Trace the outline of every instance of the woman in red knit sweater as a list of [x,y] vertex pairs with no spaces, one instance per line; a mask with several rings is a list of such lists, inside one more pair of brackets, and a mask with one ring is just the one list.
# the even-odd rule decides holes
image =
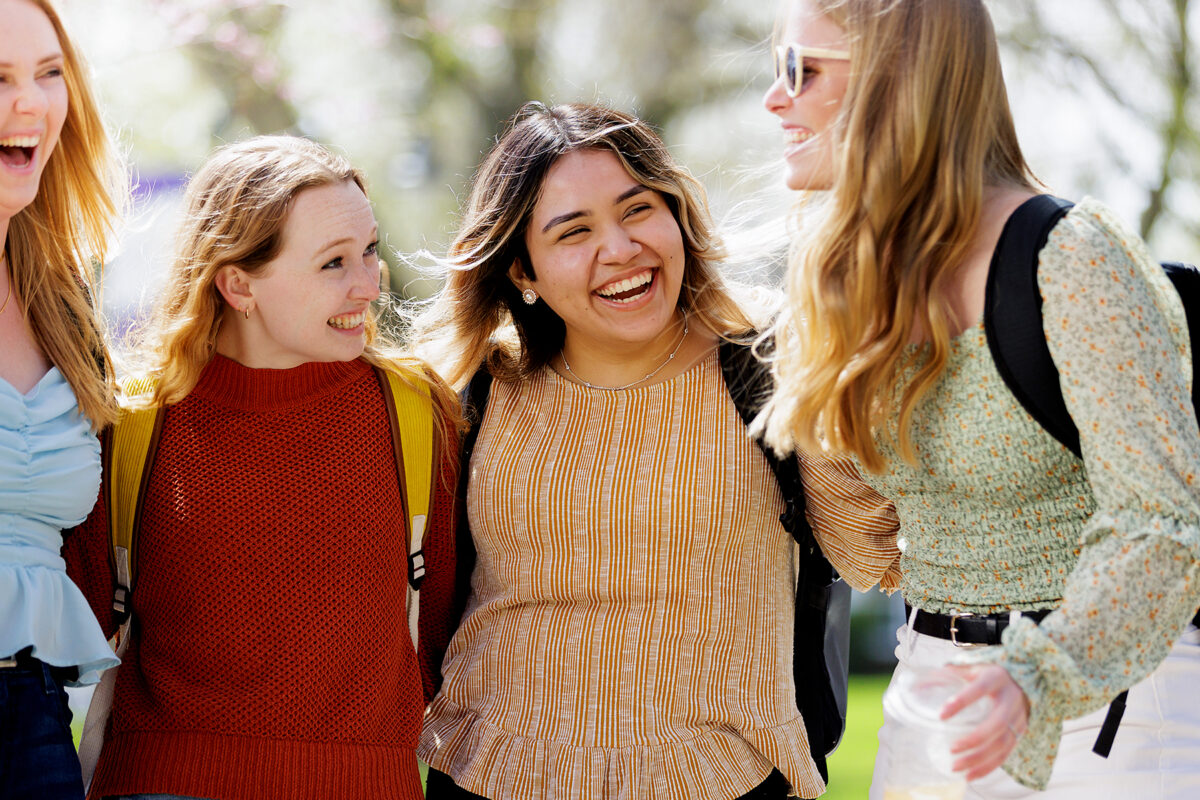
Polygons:
[[[414,751],[426,703],[436,689],[453,577],[452,496],[456,467],[456,400],[419,362],[380,342],[370,305],[379,295],[377,228],[359,172],[323,147],[297,137],[261,137],[221,148],[192,179],[167,289],[139,352],[154,388],[130,402],[165,409],[138,520],[132,637],[116,679],[112,710],[89,797],[136,797],[150,793],[219,800],[274,800],[278,798],[421,798],[422,792]],[[436,417],[432,499],[423,552],[427,573],[421,591],[419,652],[414,651],[405,612],[410,573],[409,538],[380,368],[429,388]],[[114,627],[104,491],[96,510],[68,543],[67,562],[109,634]]]

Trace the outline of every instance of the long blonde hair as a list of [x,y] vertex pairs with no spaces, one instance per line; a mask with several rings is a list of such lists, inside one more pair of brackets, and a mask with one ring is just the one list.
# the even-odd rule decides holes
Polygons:
[[[249,274],[260,273],[279,252],[283,243],[283,228],[295,196],[304,189],[353,181],[366,194],[365,178],[347,160],[312,141],[294,135],[259,136],[219,148],[190,180],[185,196],[184,213],[164,293],[134,353],[141,372],[155,378],[154,391],[136,402],[156,406],[177,403],[189,395],[216,351],[217,332],[229,307],[216,287],[216,277],[223,267],[234,264]],[[368,313],[364,361],[399,372],[411,381],[426,383],[445,420],[456,420],[457,399],[444,383],[429,373],[424,364],[378,331],[375,312]]]
[[599,105],[571,104],[549,107],[531,101],[512,117],[501,137],[477,170],[460,226],[444,262],[447,274],[445,287],[412,325],[416,346],[452,386],[462,387],[484,362],[495,376],[508,380],[524,378],[547,364],[562,349],[566,325],[544,302],[526,306],[507,273],[517,259],[532,278],[537,276],[525,248],[524,235],[548,171],[566,153],[593,148],[612,152],[636,181],[662,194],[682,232],[685,252],[684,278],[679,305],[695,321],[722,337],[747,335],[753,326],[730,294],[714,263],[724,256],[712,224],[703,187],[672,156],[658,135],[645,123],[625,113]]
[[[813,0],[815,8],[846,31],[851,52],[850,77],[839,119],[830,134],[835,137],[834,184],[814,226],[793,250],[787,277],[788,303],[775,328],[777,390],[761,418],[769,442],[779,450],[828,448],[855,453],[866,468],[877,472],[885,466],[878,435],[894,440],[903,459],[914,459],[909,427],[917,402],[942,374],[950,349],[951,310],[943,297],[944,287],[967,253],[980,222],[985,185],[1034,186],[1036,182],[1019,148],[1003,81],[994,30],[982,0]],[[924,352],[908,346],[916,328],[930,342]],[[896,397],[892,391],[901,371],[917,367]]]
[[63,54],[68,109],[58,143],[46,163],[34,201],[10,219],[5,248],[14,289],[38,346],[71,386],[80,409],[97,431],[116,419],[115,387],[111,364],[93,305],[110,240],[126,206],[129,192],[128,176],[101,119],[84,63],[74,48],[53,6],[46,0],[28,0],[45,14],[54,28]]

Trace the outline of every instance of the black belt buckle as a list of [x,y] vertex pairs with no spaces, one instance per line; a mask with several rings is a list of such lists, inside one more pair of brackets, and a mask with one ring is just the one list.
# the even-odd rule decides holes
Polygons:
[[949,630],[951,643],[956,647],[967,648],[987,646],[985,643],[973,642],[962,642],[958,641],[957,637],[960,631],[957,626],[958,619],[970,619],[979,617],[980,615],[968,612],[953,611],[949,614],[950,618]]

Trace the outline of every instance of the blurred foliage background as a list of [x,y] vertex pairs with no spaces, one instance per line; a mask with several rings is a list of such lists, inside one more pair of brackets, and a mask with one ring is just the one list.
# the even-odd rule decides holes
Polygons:
[[[791,200],[778,179],[782,144],[777,121],[760,106],[770,79],[770,38],[779,8],[773,0],[341,0],[58,0],[69,29],[95,71],[102,102],[135,171],[137,206],[120,254],[105,274],[105,306],[117,326],[136,313],[166,261],[183,183],[214,146],[253,134],[290,131],[336,146],[367,173],[383,239],[395,253],[441,249],[449,239],[472,172],[507,118],[524,102],[602,101],[636,113],[656,125],[677,156],[705,182],[718,217],[737,221],[738,246],[780,240]],[[1051,190],[1071,198],[1093,194],[1111,205],[1146,237],[1160,259],[1200,261],[1200,114],[1195,99],[1200,0],[994,0],[989,3],[999,33],[1012,104],[1026,155]],[[886,677],[856,677],[848,738],[833,759],[831,798],[863,798],[873,759],[880,696]],[[902,621],[898,601],[875,594],[855,596],[852,663],[855,672],[883,672],[892,666],[893,629]],[[390,257],[392,290],[411,296],[426,296],[436,287]]]
[[[779,6],[770,0],[605,0],[258,0],[59,0],[69,27],[95,70],[104,106],[137,171],[140,209],[113,275],[110,303],[121,310],[152,278],[167,253],[173,206],[183,181],[215,145],[256,133],[292,131],[339,147],[367,173],[385,241],[395,250],[440,249],[450,236],[466,183],[506,118],[524,101],[600,100],[634,112],[658,126],[680,159],[704,180],[719,216],[738,210],[757,223],[781,222],[789,206],[774,166],[782,147],[776,121],[761,108],[760,97],[770,81],[769,44]],[[1062,195],[1098,195],[1139,228],[1161,257],[1196,261],[1200,242],[1200,144],[1194,95],[1199,0],[997,0],[990,4],[1004,48],[1006,74],[1023,143],[1038,174]],[[421,297],[434,289],[392,261],[394,290]]]

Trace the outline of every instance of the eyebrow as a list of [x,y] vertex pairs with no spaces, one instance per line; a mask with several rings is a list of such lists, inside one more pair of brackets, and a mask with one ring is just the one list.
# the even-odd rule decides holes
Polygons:
[[[36,66],[40,67],[48,63],[64,60],[64,55],[60,52],[45,56],[36,62]],[[0,68],[12,68],[14,65],[10,62],[0,62]]]
[[[319,257],[334,249],[345,244],[351,244],[355,241],[353,237],[349,236],[343,236],[328,242],[314,253]],[[370,238],[373,240],[378,236],[378,224],[372,230]]]
[[[541,232],[545,233],[555,226],[571,220],[592,213],[589,211],[581,210],[566,213],[553,218],[546,223]],[[649,187],[641,184],[636,184],[625,191],[614,200],[613,205],[618,205],[632,197],[649,190]]]

